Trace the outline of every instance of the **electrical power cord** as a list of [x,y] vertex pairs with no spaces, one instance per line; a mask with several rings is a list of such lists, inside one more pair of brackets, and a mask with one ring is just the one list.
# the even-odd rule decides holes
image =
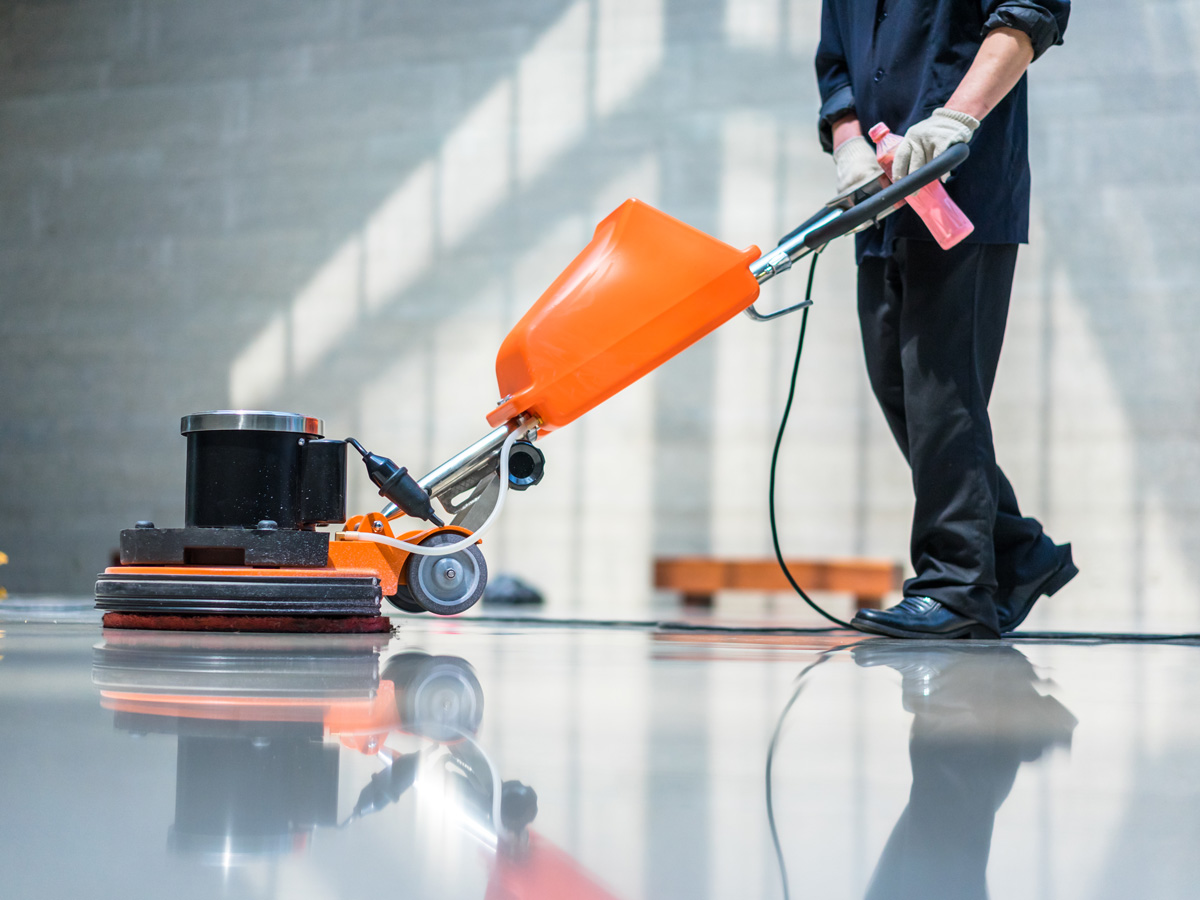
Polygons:
[[[845,629],[856,630],[855,626],[831,614],[815,602],[800,586],[791,573],[782,553],[777,524],[776,497],[777,470],[781,448],[795,397],[799,366],[802,354],[810,305],[802,310],[801,323],[786,401],[772,452],[769,479],[768,503],[771,538],[776,559],[785,577],[793,589],[812,609],[831,622]],[[811,303],[816,266],[821,251],[817,251],[812,257],[805,292],[805,302]]]

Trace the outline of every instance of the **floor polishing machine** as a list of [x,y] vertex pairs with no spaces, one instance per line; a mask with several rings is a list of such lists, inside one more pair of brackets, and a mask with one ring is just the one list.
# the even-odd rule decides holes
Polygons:
[[[386,457],[371,452],[353,439],[327,439],[321,420],[290,413],[243,410],[212,411],[184,417],[180,428],[187,440],[185,527],[163,530],[146,521],[120,533],[120,564],[104,570],[96,584],[96,603],[109,627],[216,630],[371,631],[390,627],[381,613],[383,597],[402,611],[455,615],[473,606],[482,597],[488,572],[478,541],[498,518],[510,490],[524,490],[540,482],[546,461],[535,441],[579,417],[739,314],[767,322],[809,306],[810,299],[767,313],[756,308],[760,285],[838,237],[865,229],[903,204],[904,198],[961,164],[969,151],[959,144],[894,184],[882,178],[835,198],[766,253],[753,246],[740,251],[635,199],[626,201],[598,225],[589,244],[522,318],[502,343],[495,366],[501,399],[487,417],[493,431],[420,479]],[[382,511],[346,516],[347,457],[350,447],[361,456],[370,477],[388,503]],[[318,527],[342,524],[342,531],[328,532]]]

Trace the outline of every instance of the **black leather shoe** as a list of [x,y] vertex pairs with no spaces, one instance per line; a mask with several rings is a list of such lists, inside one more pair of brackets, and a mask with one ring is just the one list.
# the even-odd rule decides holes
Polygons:
[[994,639],[1000,636],[985,625],[951,610],[932,598],[924,597],[906,597],[898,605],[886,610],[860,610],[850,623],[861,631],[901,638],[951,639],[964,638]]
[[1053,570],[1030,582],[1011,588],[999,588],[996,595],[996,604],[1001,632],[1009,632],[1017,628],[1025,619],[1040,596],[1051,596],[1064,586],[1078,574],[1078,569],[1073,562],[1070,543],[1056,546],[1058,561]]

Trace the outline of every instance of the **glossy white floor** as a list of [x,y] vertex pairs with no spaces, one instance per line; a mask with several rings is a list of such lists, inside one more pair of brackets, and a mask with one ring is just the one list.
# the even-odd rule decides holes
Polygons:
[[[97,624],[0,624],[0,894],[6,898],[205,897],[756,898],[789,897],[1058,898],[1192,897],[1200,880],[1200,718],[1200,647],[1175,645],[921,644],[831,636],[779,637],[404,619],[394,637],[230,637],[102,631]],[[493,804],[495,781],[516,782],[503,788],[499,817]]]

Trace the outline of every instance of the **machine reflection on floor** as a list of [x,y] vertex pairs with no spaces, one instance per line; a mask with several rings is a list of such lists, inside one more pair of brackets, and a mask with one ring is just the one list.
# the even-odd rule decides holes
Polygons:
[[[167,842],[172,853],[209,865],[229,867],[270,856],[303,852],[320,829],[344,829],[394,803],[412,789],[426,808],[434,808],[441,827],[428,830],[429,839],[446,840],[448,836],[477,845],[490,857],[488,897],[610,898],[568,855],[529,829],[539,810],[535,789],[514,780],[504,781],[475,736],[483,719],[484,693],[471,665],[461,657],[405,650],[387,655],[388,637],[376,635],[304,636],[138,632],[107,629],[93,656],[92,679],[118,730],[132,735],[165,734],[178,736],[174,821]],[[377,757],[382,766],[362,789],[350,814],[338,821],[340,749]],[[405,753],[386,745],[394,735],[417,746]]]

